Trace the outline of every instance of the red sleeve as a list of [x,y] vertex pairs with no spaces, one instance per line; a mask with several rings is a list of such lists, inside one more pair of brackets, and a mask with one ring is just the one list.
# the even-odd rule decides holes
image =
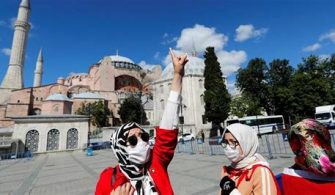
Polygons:
[[174,153],[177,143],[178,130],[168,130],[164,129],[156,128],[156,133],[155,144],[153,150],[153,158],[157,157],[159,161],[163,164],[163,166],[167,167],[171,161],[174,155]]
[[95,195],[110,195],[111,189],[111,179],[113,171],[113,169],[112,167],[108,167],[101,173],[98,181],[96,185],[96,188]]

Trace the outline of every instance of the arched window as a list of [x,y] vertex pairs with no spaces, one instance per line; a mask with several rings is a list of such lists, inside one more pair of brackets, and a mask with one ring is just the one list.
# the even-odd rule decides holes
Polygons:
[[27,132],[25,141],[25,145],[29,151],[33,152],[37,152],[38,150],[39,136],[39,132],[36,130],[31,130]]
[[204,105],[204,95],[200,95],[201,106],[202,105]]
[[161,93],[164,93],[164,86],[162,85],[160,85],[161,91]]
[[60,149],[59,148],[59,137],[60,133],[59,130],[55,129],[51,129],[48,133],[47,138],[47,151],[56,150]]
[[41,115],[41,109],[39,108],[34,108],[33,111],[33,115]]
[[164,100],[163,99],[159,102],[161,102],[161,109],[164,110],[164,105],[165,107],[164,102]]
[[78,148],[78,130],[74,128],[72,128],[68,130],[67,135],[67,149],[74,149]]
[[202,89],[203,87],[203,80],[201,79],[199,79],[199,88]]

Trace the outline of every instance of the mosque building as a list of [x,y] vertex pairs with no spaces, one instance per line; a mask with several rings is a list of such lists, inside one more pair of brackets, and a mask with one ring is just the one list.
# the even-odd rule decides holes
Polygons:
[[[200,130],[207,130],[211,128],[211,123],[207,121],[204,115],[205,113],[204,90],[205,92],[204,83],[204,67],[205,69],[204,59],[197,57],[195,51],[192,56],[188,56],[188,62],[185,68],[185,74],[183,79],[182,88],[182,100],[180,108],[179,119],[179,128],[183,134],[190,133],[196,136]],[[162,73],[162,77],[156,81],[152,82],[153,90],[153,107],[155,113],[154,118],[154,123],[158,123],[162,117],[166,102],[168,98],[171,84],[173,76],[173,64],[171,63],[167,65]],[[226,85],[227,85],[227,81],[225,76],[223,76]]]
[[136,95],[142,98],[143,105],[147,113],[148,123],[153,122],[153,117],[152,98],[150,82],[160,77],[161,73],[161,69],[159,65],[149,70],[145,70],[128,58],[117,54],[105,57],[89,67],[87,73],[72,74],[65,78],[59,77],[55,83],[47,84],[42,84],[43,73],[43,69],[48,67],[44,65],[43,51],[39,52],[34,73],[34,81],[32,87],[24,87],[24,81],[23,77],[24,69],[24,58],[26,50],[27,40],[29,30],[30,0],[22,0],[19,7],[19,11],[15,27],[11,54],[7,71],[2,81],[0,89],[0,148],[12,148],[13,144],[19,145],[18,141],[14,143],[10,140],[20,140],[28,150],[35,152],[40,152],[71,149],[78,149],[84,147],[87,142],[87,137],[90,126],[88,123],[88,117],[74,114],[84,104],[98,101],[102,101],[113,113],[108,122],[114,126],[120,125],[121,121],[118,114],[118,110],[123,100],[131,95]]
[[[24,59],[27,43],[27,39],[30,27],[29,23],[30,11],[30,0],[21,0],[17,19],[15,27],[11,53],[8,68],[0,86],[0,154],[4,152],[11,153],[16,153],[27,150],[34,152],[62,151],[86,148],[88,141],[88,136],[92,129],[89,116],[76,115],[76,111],[84,104],[102,101],[105,107],[112,111],[109,121],[112,127],[103,132],[103,137],[105,141],[109,140],[111,132],[121,124],[120,117],[118,111],[124,99],[132,95],[140,97],[151,129],[159,124],[169,94],[173,73],[173,66],[171,62],[162,72],[160,64],[149,70],[144,69],[129,58],[117,54],[104,57],[89,67],[87,73],[73,73],[66,77],[60,77],[53,83],[43,85],[43,69],[48,67],[44,62],[43,51],[39,50],[34,75],[33,87],[24,87]],[[180,112],[180,125],[181,133],[191,133],[195,135],[202,129],[210,129],[211,125],[205,120],[204,99],[204,59],[193,55],[188,57],[189,61],[186,67],[182,90],[182,100]]]

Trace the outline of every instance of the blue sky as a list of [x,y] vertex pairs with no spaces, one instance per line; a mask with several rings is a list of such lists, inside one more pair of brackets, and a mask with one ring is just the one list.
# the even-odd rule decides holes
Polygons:
[[[165,66],[168,48],[172,46],[175,50],[189,52],[194,47],[201,57],[205,48],[208,44],[216,46],[216,50],[224,72],[228,75],[229,87],[233,85],[235,78],[234,72],[240,67],[245,67],[250,59],[257,57],[262,57],[268,62],[276,58],[287,58],[294,67],[301,62],[301,58],[313,54],[325,56],[335,53],[335,2],[331,0],[224,0],[171,0],[167,1],[139,0],[31,0],[31,16],[30,21],[33,27],[30,32],[28,42],[25,67],[25,86],[31,86],[33,82],[33,73],[39,48],[43,47],[44,57],[44,67],[43,84],[52,83],[60,76],[66,77],[72,72],[87,72],[89,66],[98,61],[104,56],[114,55],[118,49],[120,55],[125,56],[142,65],[160,64]],[[1,81],[6,71],[9,61],[8,50],[12,45],[13,30],[10,23],[16,17],[20,0],[0,0],[0,77]]]

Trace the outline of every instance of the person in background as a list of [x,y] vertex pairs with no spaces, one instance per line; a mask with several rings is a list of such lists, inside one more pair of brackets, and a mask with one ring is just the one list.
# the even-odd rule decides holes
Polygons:
[[221,174],[222,178],[220,182],[221,191],[221,195],[236,195],[240,194],[245,195],[253,194],[262,195],[272,195],[279,194],[277,183],[268,163],[260,154],[256,153],[259,144],[256,132],[249,126],[242,124],[237,123],[227,126],[226,130],[223,135],[221,143],[223,147],[225,156],[232,162],[229,166],[224,166]]
[[170,94],[159,126],[156,130],[156,134],[155,145],[151,151],[149,144],[149,134],[144,131],[137,123],[128,123],[122,126],[111,137],[113,151],[118,161],[117,167],[109,167],[102,172],[96,186],[96,195],[115,195],[119,194],[152,195],[164,194],[169,195],[173,194],[173,191],[168,174],[167,168],[173,157],[177,142],[178,128],[177,130],[181,87],[184,74],[184,67],[188,60],[186,54],[178,58],[170,48],[170,53],[174,68],[174,74],[172,82]]
[[331,140],[329,130],[316,120],[312,119],[306,119],[291,127],[291,128],[288,134],[288,139],[293,152],[296,156],[295,159],[295,163],[292,167],[284,169],[283,173],[277,176],[278,182],[279,183],[283,194],[287,195],[300,194],[307,194],[312,195],[316,194],[327,195],[335,195],[335,153],[331,146]]

